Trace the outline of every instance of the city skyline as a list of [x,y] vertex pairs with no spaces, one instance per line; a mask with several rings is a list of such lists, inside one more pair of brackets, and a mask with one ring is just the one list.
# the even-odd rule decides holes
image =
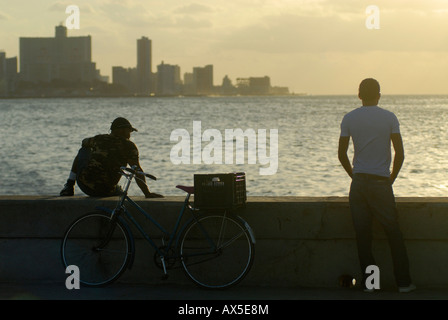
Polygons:
[[[12,3],[1,0],[4,4],[0,9],[0,50],[5,51],[8,57],[19,56],[18,38],[23,37],[46,37],[52,35],[52,26],[60,24],[68,17],[64,9],[72,3],[80,7],[80,30],[68,30],[69,37],[90,35],[92,39],[92,57],[101,73],[112,78],[112,66],[134,67],[137,62],[135,40],[145,36],[152,40],[154,65],[164,63],[182,66],[182,71],[191,70],[196,66],[214,65],[214,82],[218,85],[227,74],[231,79],[249,76],[262,77],[268,74],[275,85],[290,87],[290,92],[314,94],[353,94],[361,78],[373,76],[381,82],[384,94],[446,94],[448,60],[445,53],[448,49],[448,5],[441,0],[379,1],[372,2],[348,0],[334,1],[247,0],[222,2],[214,1],[160,1],[106,0],[69,2],[44,0],[36,2],[19,0]],[[381,19],[380,30],[370,30],[366,29],[366,7],[371,4],[378,6]]]
[[[92,61],[92,36],[68,37],[68,30],[71,22],[67,20],[67,27],[61,24],[55,27],[54,37],[19,37],[19,64],[17,64],[17,57],[9,58],[5,52],[0,52],[0,96],[71,96],[75,95],[140,96],[174,96],[185,95],[189,96],[208,95],[282,95],[289,94],[288,87],[271,86],[269,76],[261,77],[238,78],[235,87],[226,74],[222,81],[222,85],[214,85],[213,65],[207,65],[203,67],[194,67],[191,73],[185,72],[182,80],[179,66],[161,63],[157,67],[157,71],[152,73],[152,40],[143,36],[136,41],[137,63],[136,67],[126,68],[122,66],[112,66],[112,82],[108,83],[109,77],[101,74],[101,70],[96,68],[96,62]],[[20,65],[20,73],[16,72]]]

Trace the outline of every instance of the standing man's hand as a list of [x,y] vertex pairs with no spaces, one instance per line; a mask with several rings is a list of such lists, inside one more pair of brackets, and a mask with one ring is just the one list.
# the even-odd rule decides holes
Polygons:
[[391,133],[391,138],[393,145],[393,147],[395,152],[392,171],[390,178],[391,182],[392,185],[396,179],[404,161],[404,150],[402,138],[400,133],[393,133],[392,135]]
[[347,155],[347,151],[349,146],[350,137],[348,136],[341,136],[339,139],[338,153],[338,157],[341,164],[347,173],[352,179],[353,177],[352,167],[351,165]]

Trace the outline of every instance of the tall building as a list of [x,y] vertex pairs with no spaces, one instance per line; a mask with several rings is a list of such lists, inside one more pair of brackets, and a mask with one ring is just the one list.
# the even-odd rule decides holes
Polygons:
[[137,66],[134,68],[124,68],[120,66],[113,66],[112,69],[113,78],[112,80],[114,84],[118,84],[124,87],[132,94],[149,95],[155,92],[157,84],[156,76],[152,72],[152,41],[146,37],[142,37],[141,39],[137,39]]
[[17,57],[10,58],[6,58],[6,52],[0,52],[0,96],[9,96],[13,94],[16,88],[17,82]]
[[136,93],[138,88],[137,81],[137,69],[135,68],[124,68],[120,66],[115,66],[113,67],[112,68],[112,80],[113,84],[121,85],[124,88],[129,92],[127,93]]
[[7,94],[7,84],[6,79],[7,75],[6,70],[6,56],[5,52],[0,52],[0,96],[6,96]]
[[267,76],[263,76],[265,77],[250,77],[249,79],[250,83],[250,87],[252,94],[261,95],[269,94],[271,86],[270,82],[270,78]]
[[267,76],[263,77],[257,77],[241,78],[237,78],[237,83],[238,93],[244,95],[267,95],[271,93],[271,89],[270,78]]
[[213,65],[208,65],[204,67],[194,67],[193,70],[193,81],[196,93],[197,94],[202,95],[206,95],[214,93],[213,76]]
[[149,94],[155,92],[152,83],[152,41],[146,37],[141,37],[143,38],[137,40],[137,69],[138,85],[138,89],[139,93],[145,94]]
[[173,65],[165,64],[162,60],[162,63],[157,66],[157,95],[177,95],[181,93],[182,89],[182,84],[180,76],[180,67],[177,65]]
[[91,36],[73,37],[67,37],[67,28],[61,25],[55,28],[55,38],[34,38],[20,37],[20,72],[21,80],[33,82],[50,82],[54,80],[64,80],[70,82],[89,82],[98,78],[99,73],[96,69],[96,65],[91,59]]
[[184,72],[183,90],[183,94],[188,95],[194,95],[196,94],[195,89],[193,75],[193,73],[186,72],[185,74]]
[[222,79],[221,91],[220,93],[224,95],[233,95],[237,93],[236,88],[237,87],[233,86],[232,82],[228,76],[227,75]]

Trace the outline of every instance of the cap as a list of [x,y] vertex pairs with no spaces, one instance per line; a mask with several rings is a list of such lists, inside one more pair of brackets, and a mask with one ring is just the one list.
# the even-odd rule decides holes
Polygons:
[[122,117],[118,117],[112,122],[111,127],[110,129],[112,130],[122,128],[128,128],[132,130],[133,131],[138,131],[138,130],[134,128],[128,120]]

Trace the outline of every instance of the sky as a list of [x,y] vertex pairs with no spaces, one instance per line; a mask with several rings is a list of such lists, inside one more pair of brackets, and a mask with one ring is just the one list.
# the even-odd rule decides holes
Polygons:
[[[272,86],[287,86],[291,92],[315,95],[330,94],[355,94],[360,81],[368,76],[378,79],[382,87],[382,94],[448,94],[448,0],[209,0],[33,0],[0,0],[0,50],[5,51],[7,57],[19,56],[19,37],[54,37],[54,26],[65,23],[69,15],[65,11],[68,5],[77,5],[80,11],[80,28],[67,31],[69,36],[92,36],[92,58],[103,75],[111,76],[112,66],[136,67],[136,40],[144,36],[152,40],[153,73],[161,62],[180,66],[181,74],[192,71],[193,67],[212,64],[214,68],[214,85],[221,85],[223,77],[227,75],[236,84],[236,78],[270,76]],[[366,21],[376,24],[380,29],[366,28]],[[377,12],[365,12],[369,5],[376,6]]]

